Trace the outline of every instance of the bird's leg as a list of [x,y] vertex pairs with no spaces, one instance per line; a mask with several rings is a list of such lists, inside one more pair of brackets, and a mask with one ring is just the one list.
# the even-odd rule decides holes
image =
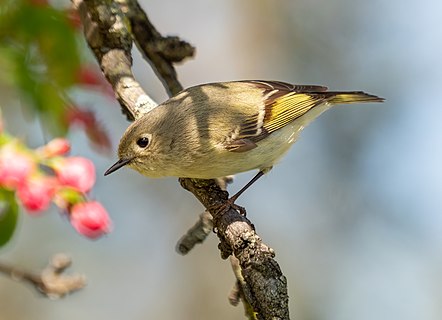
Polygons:
[[238,211],[239,211],[240,214],[245,216],[246,212],[245,208],[235,204],[235,202],[247,189],[261,177],[265,174],[264,173],[263,171],[259,171],[248,183],[235,194],[227,200],[224,204],[220,206],[217,212],[222,213],[232,208]]
[[227,200],[227,203],[231,205],[234,205],[236,200],[254,183],[261,177],[265,174],[264,173],[263,171],[259,171],[248,183],[235,194]]

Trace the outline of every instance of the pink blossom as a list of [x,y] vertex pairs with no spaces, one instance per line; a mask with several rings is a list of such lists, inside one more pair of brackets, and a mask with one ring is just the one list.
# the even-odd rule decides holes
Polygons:
[[91,239],[95,239],[111,231],[112,223],[108,214],[104,207],[100,203],[96,201],[90,202],[77,203],[71,208],[70,215],[70,222],[77,232]]
[[14,147],[10,146],[5,146],[0,151],[0,186],[8,188],[15,188],[25,180],[35,169],[36,165],[32,158],[22,152],[17,151]]
[[46,145],[39,149],[39,151],[42,155],[42,156],[47,158],[51,157],[64,155],[70,151],[70,144],[68,140],[64,138],[56,138],[47,143]]
[[48,209],[55,191],[55,185],[56,187],[55,179],[47,177],[41,176],[35,176],[37,177],[32,177],[26,180],[18,186],[17,191],[17,196],[20,200],[25,208],[32,213],[36,213]]
[[54,168],[56,172],[59,181],[61,185],[65,186],[69,186],[81,192],[88,192],[92,187],[95,182],[95,169],[92,161],[82,157],[73,157],[69,158],[62,159],[55,164]]

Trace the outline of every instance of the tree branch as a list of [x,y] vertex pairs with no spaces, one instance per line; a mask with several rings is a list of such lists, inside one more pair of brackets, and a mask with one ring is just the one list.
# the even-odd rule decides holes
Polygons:
[[128,5],[127,16],[129,18],[131,29],[136,45],[142,53],[144,57],[152,67],[168,92],[169,96],[173,96],[183,89],[177,78],[177,75],[172,62],[180,62],[189,57],[193,56],[195,52],[195,48],[187,42],[181,40],[177,37],[168,36],[164,37],[159,33],[149,20],[146,14],[142,9],[137,0],[121,0]]
[[[72,0],[80,10],[80,16],[84,23],[84,32],[88,43],[96,57],[107,79],[115,90],[118,100],[131,119],[138,118],[153,108],[155,104],[141,88],[134,78],[131,70],[132,60],[130,53],[132,36],[123,23],[126,17],[130,22],[130,29],[137,44],[171,94],[176,94],[182,87],[178,80],[172,63],[183,59],[193,54],[193,48],[177,38],[162,37],[149,21],[147,16],[135,0],[121,0],[117,3],[104,0]],[[249,220],[233,209],[220,214],[215,208],[225,203],[228,198],[228,193],[220,188],[215,180],[180,179],[181,185],[190,192],[209,210],[213,218],[213,225],[220,240],[219,247],[223,260],[233,254],[238,260],[242,273],[241,289],[246,300],[252,307],[257,319],[289,319],[287,287],[286,280],[274,258],[274,251],[264,244]],[[189,250],[196,242],[192,244],[183,251]]]
[[[227,258],[232,254],[238,259],[245,282],[242,288],[247,301],[256,313],[258,319],[289,319],[288,305],[287,282],[285,277],[282,273],[278,264],[274,259],[274,251],[262,242],[261,238],[255,233],[254,227],[248,219],[233,209],[221,214],[216,209],[210,212],[213,218],[213,223],[220,241],[219,248],[223,259]],[[229,195],[218,187],[214,188],[210,180],[188,179],[180,179],[181,186],[194,194],[197,199],[207,208],[215,208],[225,203]]]
[[63,275],[64,271],[72,264],[71,258],[64,254],[57,254],[52,257],[46,268],[39,274],[37,274],[20,269],[5,263],[0,263],[0,271],[15,280],[29,283],[39,292],[48,297],[53,299],[62,297],[73,292],[83,288],[86,284],[86,280],[84,276],[79,274],[69,275]]
[[176,248],[177,252],[184,255],[191,251],[196,244],[203,242],[213,229],[213,222],[211,214],[207,211],[203,211],[205,212],[201,213],[198,220],[178,242]]
[[84,28],[84,34],[87,42],[94,54],[106,78],[111,85],[122,108],[123,112],[129,120],[135,120],[150,111],[157,105],[144,91],[139,84],[134,78],[132,71],[132,58],[131,54],[132,42],[132,36],[124,23],[126,19],[117,2],[111,1],[89,1],[73,0],[74,7],[78,9]]
[[242,300],[244,308],[245,314],[250,320],[256,320],[257,318],[254,311],[252,307],[248,302],[246,298],[245,293],[243,288],[247,288],[247,283],[246,283],[242,274],[242,270],[238,259],[233,256],[230,256],[230,260],[233,272],[237,280],[229,296],[229,302],[234,306],[238,305],[239,301]]

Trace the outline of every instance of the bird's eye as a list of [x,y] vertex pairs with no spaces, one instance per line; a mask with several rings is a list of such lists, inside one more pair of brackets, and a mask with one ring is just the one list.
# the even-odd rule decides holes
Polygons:
[[149,139],[146,137],[142,137],[138,139],[136,143],[137,143],[137,145],[141,148],[146,148],[149,144]]

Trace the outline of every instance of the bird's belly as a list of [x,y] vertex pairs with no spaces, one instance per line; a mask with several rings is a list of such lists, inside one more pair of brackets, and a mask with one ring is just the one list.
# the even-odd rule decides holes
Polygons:
[[296,140],[302,127],[302,126],[289,125],[284,128],[273,133],[261,141],[257,142],[257,147],[245,152],[236,152],[228,151],[223,148],[209,157],[204,157],[200,159],[196,159],[189,167],[183,168],[183,172],[175,174],[176,176],[207,179],[226,176],[257,169],[263,170],[271,168],[289,149]]

